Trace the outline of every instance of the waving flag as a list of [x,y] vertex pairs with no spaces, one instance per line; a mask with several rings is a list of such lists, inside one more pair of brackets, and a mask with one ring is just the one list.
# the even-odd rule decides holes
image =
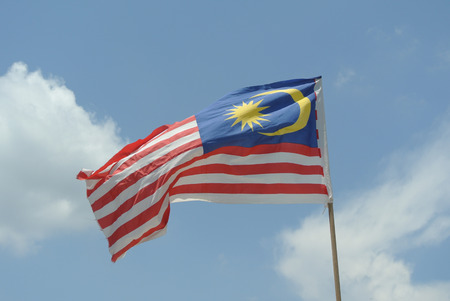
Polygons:
[[147,137],[126,146],[97,171],[82,170],[76,178],[86,181],[88,199],[97,220],[108,241],[113,262],[124,255],[133,246],[164,234],[169,217],[170,203],[195,200],[224,203],[265,203],[275,204],[298,203],[332,203],[332,194],[329,172],[321,78],[299,79],[240,89],[227,95],[196,115],[174,124],[160,127]]

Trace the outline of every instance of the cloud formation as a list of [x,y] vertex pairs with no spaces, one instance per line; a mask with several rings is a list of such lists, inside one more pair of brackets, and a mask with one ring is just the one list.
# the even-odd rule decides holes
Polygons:
[[95,223],[84,193],[84,183],[75,181],[75,176],[82,167],[95,167],[101,164],[120,147],[121,141],[117,134],[117,126],[110,120],[96,122],[93,116],[76,104],[74,93],[64,86],[61,80],[44,78],[40,71],[29,72],[25,63],[14,63],[6,74],[0,77],[0,192],[0,246],[17,254],[24,254],[38,246],[40,241],[52,235],[81,230]]
[[[376,301],[391,300],[419,301],[424,300],[450,300],[450,279],[429,283],[416,283],[411,280],[413,266],[400,258],[408,251],[421,246],[435,246],[449,238],[450,234],[450,151],[450,122],[444,121],[433,126],[434,132],[425,138],[420,148],[405,150],[392,155],[385,163],[387,168],[373,188],[355,194],[344,204],[338,204],[342,200],[337,199],[336,222],[342,294],[343,300],[372,300]],[[282,254],[278,262],[277,269],[292,285],[302,300],[330,300],[334,298],[329,227],[327,215],[308,217],[298,229],[287,230],[280,234],[282,245]]]

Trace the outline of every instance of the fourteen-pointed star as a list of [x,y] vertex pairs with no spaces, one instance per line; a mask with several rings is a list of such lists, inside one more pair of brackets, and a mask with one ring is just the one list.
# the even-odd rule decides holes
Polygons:
[[262,126],[259,121],[270,121],[262,117],[268,116],[268,114],[263,114],[259,112],[269,107],[257,107],[263,101],[261,100],[254,104],[252,100],[248,104],[243,101],[241,106],[232,105],[236,108],[232,109],[228,109],[232,112],[224,115],[232,115],[225,120],[236,118],[236,119],[232,125],[233,126],[242,121],[241,128],[241,132],[247,124],[253,131],[253,123],[258,124],[261,128]]

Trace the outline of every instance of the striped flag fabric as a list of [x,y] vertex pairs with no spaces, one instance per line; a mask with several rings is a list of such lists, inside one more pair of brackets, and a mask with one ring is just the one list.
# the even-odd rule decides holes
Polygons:
[[223,203],[264,203],[268,204],[317,203],[323,204],[332,202],[332,192],[329,170],[321,77],[309,79],[298,79],[244,88],[228,94],[197,114],[179,122],[157,128],[146,138],[127,145],[96,171],[83,169],[76,178],[86,181],[87,196],[99,225],[107,239],[113,263],[134,246],[165,234],[169,216],[171,203],[196,200]]

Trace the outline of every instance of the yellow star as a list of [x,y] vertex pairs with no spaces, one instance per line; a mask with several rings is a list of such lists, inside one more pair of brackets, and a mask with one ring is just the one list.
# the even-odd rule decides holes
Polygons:
[[233,126],[242,121],[241,128],[241,132],[247,124],[253,131],[253,123],[258,124],[261,128],[262,126],[259,121],[270,121],[261,117],[268,116],[268,114],[263,114],[259,112],[269,107],[257,107],[262,102],[262,98],[259,102],[255,103],[251,100],[248,104],[243,101],[241,106],[232,105],[236,108],[232,109],[229,109],[230,113],[224,115],[232,115],[225,120],[231,119],[236,118],[236,119],[232,125]]

